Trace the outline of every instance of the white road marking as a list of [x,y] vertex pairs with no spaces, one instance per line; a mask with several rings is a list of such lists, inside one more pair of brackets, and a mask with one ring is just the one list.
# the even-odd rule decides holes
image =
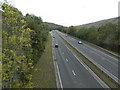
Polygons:
[[[96,52],[97,51],[100,53],[103,53],[97,50],[96,51],[95,50],[93,47],[94,51],[91,50],[92,53],[93,53],[101,57],[101,55]],[[105,57],[102,56],[103,58],[101,59],[106,60],[111,63],[115,65],[115,66],[117,65]],[[86,47],[87,50],[90,51],[90,49],[89,49]],[[107,54],[106,53],[106,55],[107,55]]]
[[59,81],[60,79],[60,85],[62,89],[63,87],[61,79],[59,70],[57,62],[56,64],[58,73]]
[[[92,64],[95,64],[97,66],[109,76],[115,81],[118,83],[119,83],[118,80],[118,78],[111,73],[99,64],[95,62],[95,61],[87,56],[85,56],[87,55],[77,49],[76,47],[71,44],[70,44],[71,43],[66,40],[70,45],[72,46],[83,55],[89,60],[92,62],[94,63]],[[72,51],[71,50],[71,52],[72,52]]]
[[70,49],[64,44],[67,48],[70,52]]
[[73,75],[75,76],[76,75],[73,69],[72,71]]
[[[104,88],[109,88],[109,86],[100,79],[88,66],[81,60],[70,50],[72,49],[69,49],[71,52],[76,58],[85,68],[85,69],[89,71],[89,73],[93,76],[95,80],[97,80],[100,85]],[[75,76],[75,72],[73,71],[72,72]],[[69,43],[68,40],[67,42]],[[65,46],[68,48],[66,45]],[[75,48],[73,45],[72,46]]]
[[65,60],[68,62],[68,59]]
[[53,56],[53,61],[55,58],[53,54]]
[[[62,88],[60,89],[63,90],[63,87],[61,79],[59,70],[57,62],[54,61],[55,70],[56,76],[57,88],[58,88]],[[52,50],[53,60],[54,60],[57,58],[53,55],[56,53],[53,53],[55,51],[54,48]],[[52,40],[52,46],[53,44],[53,38]],[[58,83],[57,76],[59,80],[59,81]],[[59,87],[59,83],[60,83],[60,87]]]

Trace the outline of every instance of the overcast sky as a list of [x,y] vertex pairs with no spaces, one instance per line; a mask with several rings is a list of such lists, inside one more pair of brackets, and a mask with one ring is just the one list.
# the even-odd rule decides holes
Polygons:
[[23,15],[27,14],[25,13],[33,14],[37,16],[41,16],[42,20],[46,22],[51,22],[62,25],[66,26],[86,24],[87,23],[94,22],[100,20],[116,17],[118,16],[118,3],[120,0],[13,0],[13,5],[21,11],[22,11]]

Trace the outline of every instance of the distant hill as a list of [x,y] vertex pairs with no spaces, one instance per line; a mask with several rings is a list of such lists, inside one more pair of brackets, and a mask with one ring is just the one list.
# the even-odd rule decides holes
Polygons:
[[86,24],[76,26],[76,27],[85,26],[89,27],[92,26],[100,27],[102,25],[109,23],[109,22],[114,23],[118,23],[118,19],[120,19],[120,17],[115,17],[117,18],[114,18],[102,20],[99,21]]
[[46,25],[50,28],[55,28],[53,29],[57,28],[55,29],[62,27],[66,27],[64,26],[53,23],[48,22],[44,22],[44,25]]
[[[116,18],[112,18],[98,21],[86,24],[76,26],[74,26],[78,28],[82,26],[88,26],[86,27],[94,26],[99,27],[110,22],[111,23],[118,23],[118,18],[120,22],[120,17],[114,17]],[[50,28],[57,28],[55,29],[62,27],[68,28],[65,26],[59,25],[54,23],[46,22],[43,23],[48,26]]]

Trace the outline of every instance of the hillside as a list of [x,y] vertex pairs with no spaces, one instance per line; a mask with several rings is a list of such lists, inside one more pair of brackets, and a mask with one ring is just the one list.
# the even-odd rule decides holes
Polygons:
[[66,27],[61,25],[60,25],[48,22],[44,22],[44,26],[45,25],[50,28],[53,29],[57,29],[61,27]]
[[91,27],[89,26],[94,26],[99,27],[110,22],[113,23],[118,23],[118,19],[120,19],[120,17],[115,17],[117,18],[114,18],[102,20],[99,21],[86,24],[75,26],[77,27],[84,26]]
[[[93,22],[86,24],[75,26],[75,27],[88,26],[86,27],[94,26],[99,27],[110,22],[114,24],[114,23],[118,23],[118,19],[120,19],[120,17],[116,17],[114,18],[106,19],[94,22]],[[64,26],[53,23],[48,22],[44,22],[44,24],[51,28],[55,28],[66,27]]]

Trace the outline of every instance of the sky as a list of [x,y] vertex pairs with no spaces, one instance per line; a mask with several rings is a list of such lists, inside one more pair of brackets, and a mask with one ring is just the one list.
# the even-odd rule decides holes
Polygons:
[[113,18],[118,16],[118,3],[120,0],[12,0],[12,4],[17,8],[24,14],[22,15],[28,14],[26,13],[37,15],[35,16],[40,16],[43,20],[45,22],[50,22],[65,26],[69,26],[73,25],[73,26],[85,24],[101,20],[106,19]]

